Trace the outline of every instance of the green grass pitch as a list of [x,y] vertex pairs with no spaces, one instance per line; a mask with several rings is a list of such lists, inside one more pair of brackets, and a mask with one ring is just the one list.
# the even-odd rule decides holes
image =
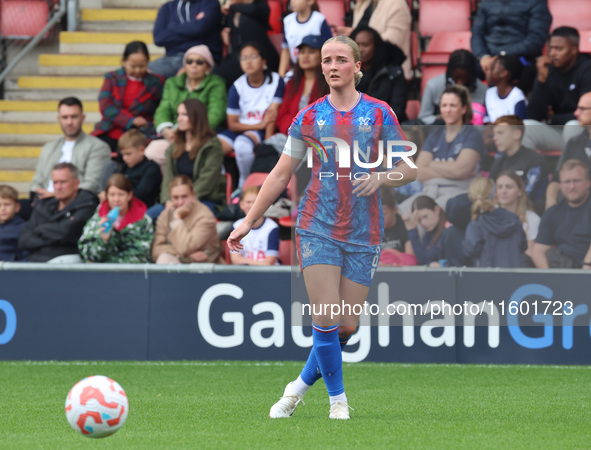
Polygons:
[[[0,448],[30,449],[37,448],[145,448],[383,448],[387,447],[420,448],[589,448],[591,444],[591,366],[493,366],[360,363],[344,365],[345,390],[353,410],[349,421],[328,420],[328,398],[323,381],[313,387],[290,419],[268,419],[269,408],[279,398],[286,383],[297,376],[303,363],[192,362],[0,362]],[[130,412],[126,423],[114,436],[97,440],[86,438],[72,430],[65,419],[64,404],[69,389],[83,377],[96,374],[105,375],[118,381],[126,391],[130,402]]]

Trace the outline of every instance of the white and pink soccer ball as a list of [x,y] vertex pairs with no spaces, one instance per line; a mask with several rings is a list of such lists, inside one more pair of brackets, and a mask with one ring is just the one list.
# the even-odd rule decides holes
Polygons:
[[128,399],[123,389],[116,381],[101,375],[86,377],[79,382],[70,390],[65,403],[65,413],[68,421],[72,428],[85,436],[93,438],[102,438],[113,434],[125,423],[129,410]]

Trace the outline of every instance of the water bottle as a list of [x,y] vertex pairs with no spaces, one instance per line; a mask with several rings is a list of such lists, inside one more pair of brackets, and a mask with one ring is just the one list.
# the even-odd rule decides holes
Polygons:
[[110,210],[107,214],[107,220],[101,225],[101,229],[103,233],[107,233],[111,231],[112,228],[114,223],[118,217],[120,210],[119,206],[115,206],[114,208]]

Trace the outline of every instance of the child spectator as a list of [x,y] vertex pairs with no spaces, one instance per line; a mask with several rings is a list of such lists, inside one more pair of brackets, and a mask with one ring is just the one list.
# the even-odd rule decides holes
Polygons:
[[[254,223],[251,232],[240,242],[243,246],[242,250],[238,253],[230,253],[231,264],[252,265],[278,265],[279,247],[279,226],[271,218],[261,217]],[[252,207],[260,191],[260,187],[256,186],[251,186],[243,190],[240,207],[247,215]],[[244,219],[240,219],[233,224],[234,230],[238,227]]]
[[92,134],[107,143],[113,152],[117,152],[117,142],[123,133],[133,127],[139,129],[146,137],[153,137],[156,133],[153,122],[154,113],[160,101],[164,83],[164,77],[148,72],[149,54],[146,44],[140,41],[133,41],[126,45],[122,60],[122,68],[107,73],[98,98],[102,119],[96,126]]
[[400,215],[398,214],[395,195],[393,189],[388,187],[380,187],[380,196],[384,218],[384,232],[382,240],[382,251],[380,257],[380,265],[394,266],[415,265],[416,259],[413,254],[412,245],[408,238],[407,231]]
[[462,245],[463,251],[468,258],[472,258],[474,267],[503,267],[508,268],[521,267],[521,253],[528,247],[521,222],[517,215],[503,208],[496,208],[493,195],[494,183],[489,178],[481,177],[471,183],[468,195],[472,203],[472,219],[466,230],[466,235]]
[[319,12],[317,0],[291,0],[290,4],[293,12],[287,15],[283,20],[283,30],[284,34],[278,72],[281,77],[285,77],[290,67],[296,65],[299,46],[302,42],[302,38],[309,35],[319,35],[321,39],[320,46],[328,39],[332,37],[332,33],[324,15]]
[[[415,198],[412,204],[412,213],[405,222],[408,233],[408,237],[411,242],[413,251],[417,259],[418,265],[426,265],[437,264],[438,268],[441,257],[441,238],[446,225],[446,216],[444,212],[431,197],[422,195]],[[420,225],[425,232],[421,240],[416,225]]]
[[284,82],[276,72],[272,72],[268,69],[263,51],[257,43],[248,43],[243,46],[240,52],[240,64],[244,73],[232,86],[229,91],[227,113],[228,129],[218,135],[221,141],[224,155],[235,152],[239,175],[238,187],[241,188],[250,172],[255,158],[254,147],[265,139],[270,138],[275,132],[277,112],[282,101],[284,92]]
[[[108,182],[106,189],[106,200],[99,205],[96,212],[85,225],[82,235],[78,243],[80,253],[84,261],[89,262],[116,263],[150,263],[150,250],[153,238],[152,220],[145,213],[147,209],[144,203],[133,195],[131,181],[121,174],[113,174]],[[114,207],[119,207],[120,211],[111,229],[105,232],[102,226],[107,220],[107,215]]]
[[196,198],[192,181],[187,175],[177,175],[171,181],[169,187],[169,199],[166,203],[166,207],[162,214],[158,217],[152,251],[152,257],[156,264],[171,264],[209,262],[220,263],[220,243],[216,229],[216,220],[210,209]]
[[18,247],[18,240],[23,226],[25,222],[18,214],[20,207],[18,196],[18,192],[10,186],[6,185],[0,185],[0,261],[12,261],[21,259],[23,253]]
[[519,56],[513,55],[499,55],[493,62],[487,77],[489,87],[486,92],[485,103],[486,110],[485,123],[494,123],[499,117],[509,115],[515,115],[522,119],[527,118],[527,100],[522,90],[516,86],[520,78],[523,66]]
[[[154,162],[145,158],[144,152],[146,147],[147,138],[138,129],[131,129],[120,137],[118,143],[119,151],[123,160],[123,165],[113,161],[104,168],[102,183],[106,188],[107,181],[113,173],[121,173],[127,177],[132,183],[134,196],[142,201],[148,207],[154,205],[158,199],[160,192],[160,187],[162,179],[162,174],[158,165]],[[104,188],[99,194],[99,199],[102,203],[106,198],[106,194]]]

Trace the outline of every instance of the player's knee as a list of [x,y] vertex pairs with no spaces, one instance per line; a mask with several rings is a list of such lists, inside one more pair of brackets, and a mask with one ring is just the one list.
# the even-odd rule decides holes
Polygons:
[[348,340],[355,332],[357,327],[355,326],[339,326],[339,339],[342,340]]

